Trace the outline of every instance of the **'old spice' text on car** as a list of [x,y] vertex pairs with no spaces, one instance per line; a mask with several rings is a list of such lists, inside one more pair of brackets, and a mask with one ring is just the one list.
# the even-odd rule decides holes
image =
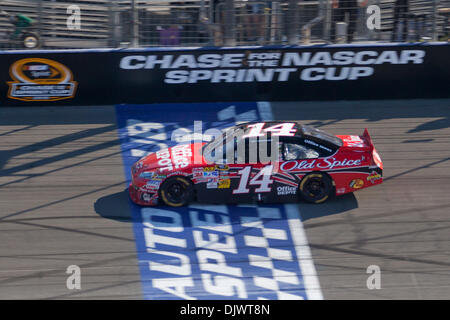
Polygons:
[[246,123],[228,129],[220,136],[212,141],[183,144],[147,155],[132,166],[132,181],[128,190],[132,201],[141,205],[155,205],[161,201],[167,205],[176,207],[185,205],[192,201],[212,203],[271,202],[292,202],[301,199],[313,203],[322,203],[331,196],[344,194],[382,183],[382,162],[366,129],[362,136],[350,135],[339,135],[335,136],[295,121],[272,121],[268,122]]

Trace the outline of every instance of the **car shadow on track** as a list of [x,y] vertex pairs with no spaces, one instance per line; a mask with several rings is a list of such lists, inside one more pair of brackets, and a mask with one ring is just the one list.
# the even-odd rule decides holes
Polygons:
[[130,205],[128,193],[128,189],[123,189],[125,190],[116,193],[104,196],[96,200],[94,204],[94,211],[104,218],[125,222],[132,222],[132,218]]
[[349,193],[338,197],[333,197],[324,203],[320,204],[311,204],[303,202],[299,203],[299,208],[301,220],[304,221],[311,219],[314,219],[326,216],[334,215],[343,213],[353,209],[358,208],[358,203],[356,198],[353,193]]
[[[353,209],[358,208],[358,203],[356,198],[352,192],[338,197],[331,197],[327,202],[320,204],[310,204],[302,201],[298,204],[301,220],[304,221],[317,218],[344,213]],[[131,212],[131,208],[134,204],[130,202],[127,188],[122,191],[101,197],[94,204],[94,210],[102,217],[115,220],[122,222],[132,222],[133,218]]]

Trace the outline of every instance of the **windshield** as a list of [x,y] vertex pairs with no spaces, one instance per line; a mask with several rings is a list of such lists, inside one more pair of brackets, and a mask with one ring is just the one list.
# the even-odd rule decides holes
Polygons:
[[341,139],[335,136],[318,129],[308,126],[303,125],[302,127],[303,135],[307,137],[309,137],[308,136],[317,138],[321,140],[329,142],[339,147],[341,147],[343,144]]
[[203,155],[206,161],[220,164],[223,163],[255,163],[259,161],[271,161],[275,159],[277,160],[280,158],[278,149],[279,143],[272,143],[272,139],[267,135],[252,137],[245,136],[245,131],[239,127],[233,127],[224,131],[221,136],[217,136],[217,138],[203,146]]
[[210,146],[207,148],[214,148],[214,147],[225,143],[225,138],[226,140],[227,135],[232,135],[232,134],[236,128],[234,127],[230,127],[232,128],[228,128],[223,131],[221,136],[218,136],[214,139],[209,142],[207,142],[203,147],[202,146],[203,150],[208,146]]
[[[229,146],[231,141],[230,137],[234,137],[233,134],[237,127],[232,127],[224,130],[221,136],[217,136],[216,138],[209,142],[205,144],[202,148],[202,153],[205,158],[208,162],[214,162],[218,163],[224,158],[226,153],[226,149],[220,148],[223,154],[216,154],[216,152],[220,146]],[[228,136],[228,142],[226,140]]]

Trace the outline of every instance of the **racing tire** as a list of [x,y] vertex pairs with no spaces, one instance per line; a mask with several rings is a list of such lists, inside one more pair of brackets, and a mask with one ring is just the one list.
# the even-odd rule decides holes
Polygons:
[[299,193],[302,199],[308,202],[316,204],[322,203],[326,201],[330,196],[333,189],[333,183],[332,179],[328,176],[322,173],[318,172],[314,172],[305,176],[301,181],[299,185]]
[[163,183],[159,189],[159,196],[162,201],[167,205],[173,207],[179,207],[187,205],[193,198],[194,192],[194,188],[192,183],[189,179],[179,176],[175,176],[177,177],[172,177],[163,182]]

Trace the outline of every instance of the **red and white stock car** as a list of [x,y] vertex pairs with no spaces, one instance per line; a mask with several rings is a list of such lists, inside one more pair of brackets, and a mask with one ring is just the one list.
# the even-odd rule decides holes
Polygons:
[[[335,136],[295,121],[271,121],[267,122],[245,123],[227,129],[223,135],[210,142],[200,142],[179,145],[147,155],[132,166],[132,181],[129,187],[130,196],[133,202],[142,205],[155,205],[160,202],[175,207],[185,205],[192,201],[211,203],[288,202],[303,200],[313,203],[321,203],[327,200],[330,196],[341,195],[382,183],[382,162],[366,129],[362,136],[352,135],[341,135]],[[233,135],[239,131],[240,135]]]

